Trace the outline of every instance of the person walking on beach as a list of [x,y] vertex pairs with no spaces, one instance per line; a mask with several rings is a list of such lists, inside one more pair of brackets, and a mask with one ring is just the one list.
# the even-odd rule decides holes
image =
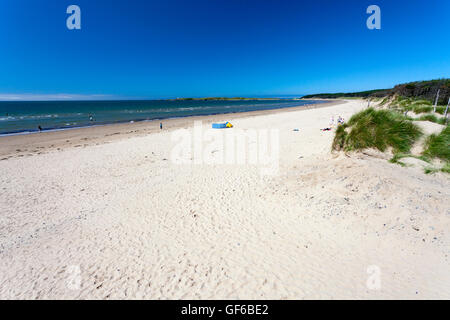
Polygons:
[[39,124],[38,127],[39,132],[42,132],[42,128]]
[[162,130],[162,121],[160,124],[160,130]]

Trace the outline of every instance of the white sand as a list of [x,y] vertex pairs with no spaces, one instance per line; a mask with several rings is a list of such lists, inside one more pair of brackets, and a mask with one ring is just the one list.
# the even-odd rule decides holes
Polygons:
[[[173,163],[171,156],[174,144],[171,140],[172,132],[155,133],[104,143],[0,161],[0,299],[29,298],[48,299],[59,298],[234,299],[299,299],[330,298],[335,299],[450,298],[450,179],[442,173],[426,176],[420,168],[404,168],[382,159],[362,154],[348,156],[330,153],[333,133],[318,130],[329,125],[331,115],[347,118],[367,104],[353,100],[344,104],[326,108],[246,117],[232,121],[236,129],[277,128],[280,136],[280,168],[277,176],[261,176],[258,167],[245,165],[182,165]],[[380,271],[380,288],[368,287],[368,266]]]

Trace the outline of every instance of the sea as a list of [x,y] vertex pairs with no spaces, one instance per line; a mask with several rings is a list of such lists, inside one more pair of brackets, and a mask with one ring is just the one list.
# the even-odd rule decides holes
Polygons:
[[172,118],[232,113],[249,111],[277,109],[323,103],[322,101],[312,100],[276,99],[278,100],[157,100],[103,101],[0,101],[0,135],[8,135],[32,133],[41,130],[45,131],[54,130],[64,130],[82,127],[103,125],[115,123],[160,120]]

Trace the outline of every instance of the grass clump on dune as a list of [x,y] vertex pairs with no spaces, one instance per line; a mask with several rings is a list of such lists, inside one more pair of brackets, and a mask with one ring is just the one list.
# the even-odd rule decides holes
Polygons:
[[412,105],[426,105],[430,106],[432,105],[431,101],[423,99],[418,99],[420,100],[414,100],[412,103]]
[[436,112],[442,115],[444,114],[446,107],[447,106],[437,106],[436,108]]
[[425,100],[415,100],[411,98],[399,97],[398,97],[394,99],[390,105],[391,109],[395,109],[400,111],[403,112],[408,111],[412,111],[417,114],[420,113],[428,113],[433,111],[433,107],[429,101]]
[[[411,111],[417,114],[424,113],[430,113],[434,111],[434,107],[431,101],[424,99],[417,99],[399,96],[396,96],[392,101],[389,108],[399,110],[400,112]],[[440,105],[436,107],[436,112],[440,114],[444,114],[445,106]]]
[[450,173],[450,162],[446,162],[446,163],[441,169],[441,171],[446,173]]
[[418,118],[414,119],[416,121],[428,121],[436,123],[443,125],[447,124],[446,123],[446,119],[442,117],[437,117],[433,114],[426,114],[428,115],[424,115]]
[[390,99],[387,95],[380,103],[380,106],[382,106],[389,102],[389,98]]
[[[450,126],[446,126],[439,135],[433,134],[428,137],[425,142],[425,148],[423,154],[428,157],[434,158],[438,158],[447,162],[450,162]],[[447,167],[448,169],[448,164]]]
[[410,98],[403,97],[401,96],[396,96],[390,104],[391,107],[398,108],[402,110],[404,110],[414,101]]
[[405,165],[403,162],[399,161],[404,158],[414,158],[425,162],[430,163],[430,159],[423,155],[418,156],[407,153],[396,153],[389,161],[389,162],[398,164],[402,166],[406,166]]
[[442,168],[428,167],[424,169],[424,172],[427,174],[432,174],[436,173],[440,171],[446,173],[450,173],[450,164],[448,161]]
[[351,151],[362,150],[368,148],[374,148],[384,152],[390,147],[394,153],[407,153],[416,140],[420,137],[422,133],[419,127],[406,119],[402,115],[390,110],[376,110],[371,107],[352,116],[346,124],[339,126],[336,132],[332,147],[335,150]]
[[424,105],[412,105],[410,110],[417,114],[422,113],[428,113],[433,111],[433,107],[432,106]]

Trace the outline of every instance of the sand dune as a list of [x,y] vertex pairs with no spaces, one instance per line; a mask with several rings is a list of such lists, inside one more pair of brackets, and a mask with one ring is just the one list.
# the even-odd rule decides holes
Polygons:
[[[226,116],[234,125],[234,129],[277,129],[279,134],[279,170],[275,176],[263,176],[258,165],[178,164],[173,161],[173,130],[142,132],[119,139],[57,149],[53,148],[20,157],[8,156],[0,164],[0,298],[5,299],[106,299],[198,299],[357,299],[402,298],[411,299],[450,299],[450,236],[449,177],[444,174],[425,175],[420,168],[401,167],[376,157],[363,154],[344,155],[330,153],[333,132],[318,130],[329,125],[331,115],[348,118],[367,104],[353,100],[325,108],[274,112],[260,115]],[[374,270],[379,271],[379,286],[368,285]],[[214,118],[203,117],[204,130]],[[213,150],[214,156],[223,155],[223,150]],[[188,119],[185,126],[188,130],[194,124]]]

